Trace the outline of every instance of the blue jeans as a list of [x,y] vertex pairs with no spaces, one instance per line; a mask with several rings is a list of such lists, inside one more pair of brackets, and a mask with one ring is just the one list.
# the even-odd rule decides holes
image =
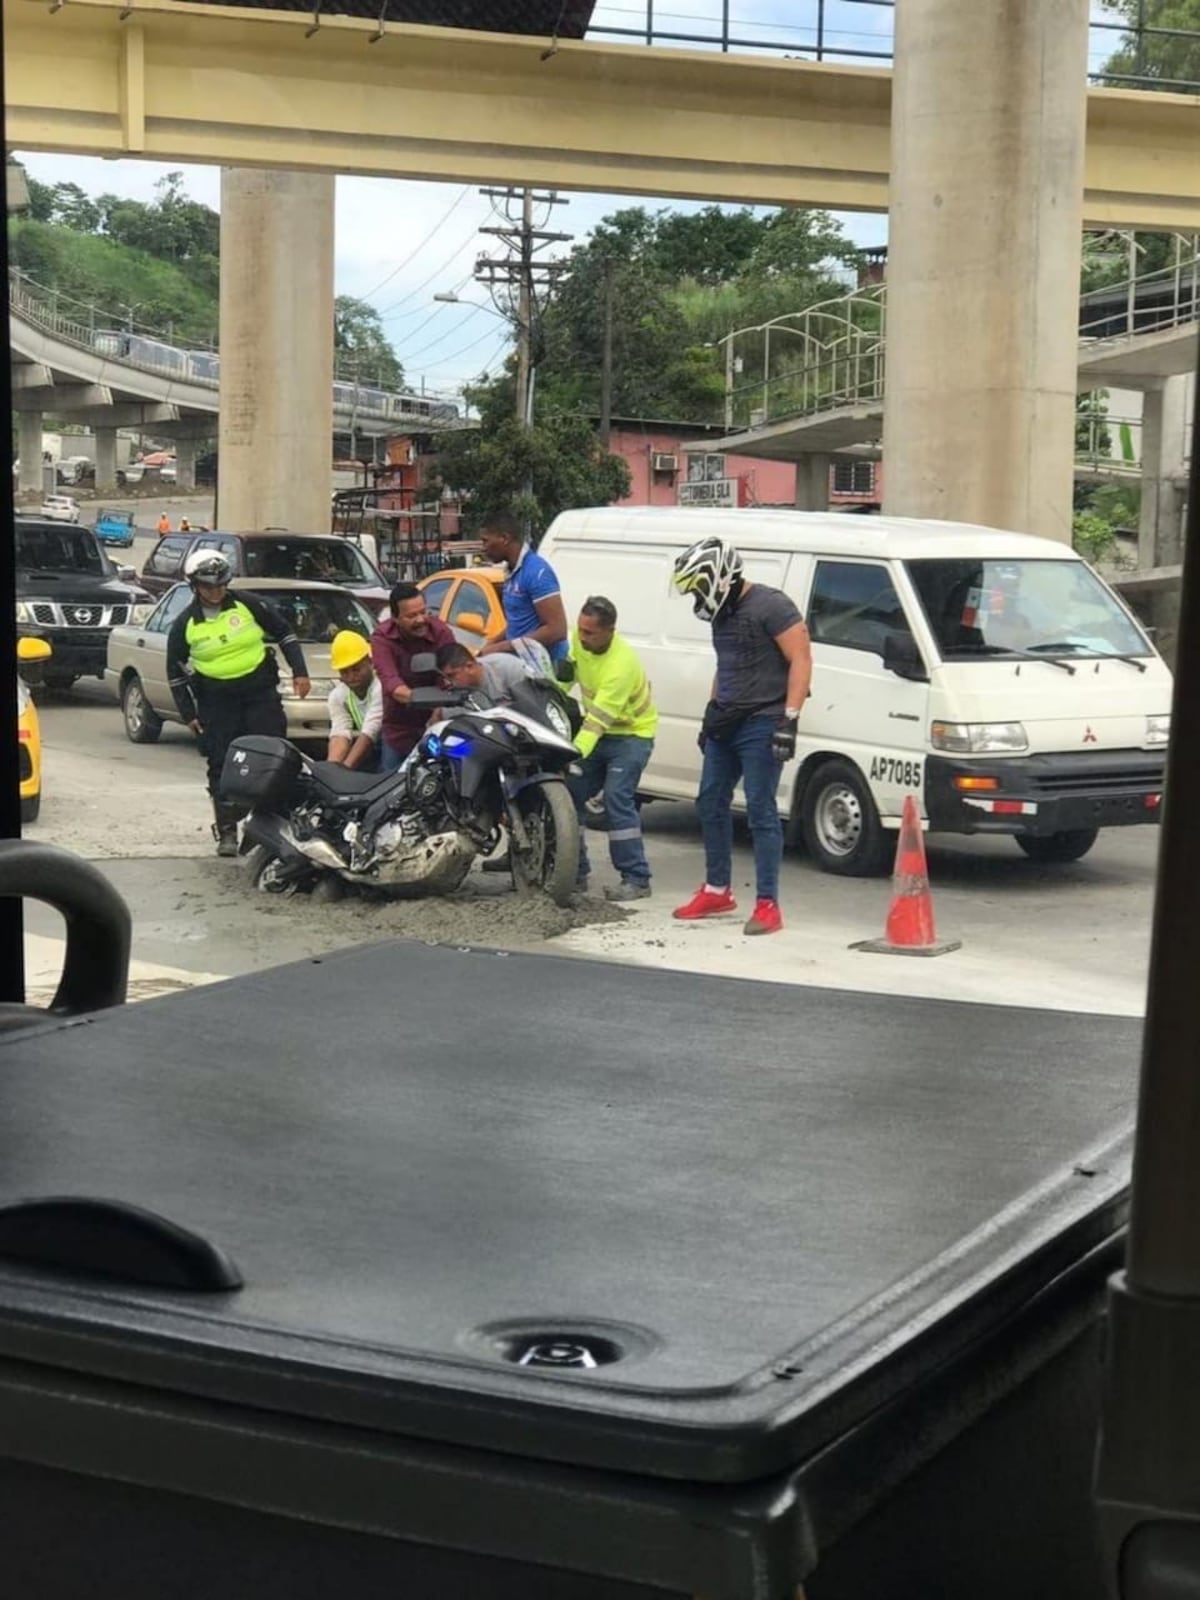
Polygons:
[[589,876],[590,866],[587,851],[584,808],[587,801],[602,791],[609,823],[608,840],[611,862],[623,880],[640,885],[649,885],[651,874],[646,857],[639,813],[635,799],[640,779],[653,750],[654,740],[635,736],[608,735],[600,738],[592,753],[581,760],[582,776],[567,779],[580,819],[580,850],[578,875],[581,880]]
[[385,739],[381,739],[379,750],[380,769],[383,774],[396,773],[407,759],[409,752],[403,753],[397,752]]
[[732,798],[739,779],[743,782],[753,843],[757,898],[777,900],[783,841],[783,832],[776,797],[782,766],[772,753],[772,741],[779,719],[774,715],[749,717],[725,742],[709,738],[705,747],[698,803],[706,860],[706,882],[715,888],[732,887]]

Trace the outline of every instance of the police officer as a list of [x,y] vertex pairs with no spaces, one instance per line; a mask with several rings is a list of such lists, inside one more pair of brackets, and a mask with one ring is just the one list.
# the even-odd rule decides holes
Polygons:
[[193,602],[174,622],[167,638],[167,679],[181,716],[197,737],[203,738],[208,770],[208,788],[213,801],[218,856],[237,855],[237,825],[242,808],[219,799],[219,780],[228,746],[235,737],[251,734],[285,737],[286,721],[279,695],[277,664],[267,642],[278,644],[292,672],[295,695],[303,700],[312,688],[299,642],[283,614],[251,592],[230,594],[231,565],[221,553],[208,549],[193,552],[185,562],[184,574],[193,591]]

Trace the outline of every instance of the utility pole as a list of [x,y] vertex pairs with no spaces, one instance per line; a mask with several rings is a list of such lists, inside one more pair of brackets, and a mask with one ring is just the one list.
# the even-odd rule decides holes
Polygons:
[[[538,260],[538,253],[553,243],[570,242],[571,235],[534,227],[534,207],[541,204],[549,207],[568,203],[555,193],[539,193],[529,189],[484,189],[480,192],[489,198],[503,221],[479,230],[500,239],[508,251],[502,258],[478,257],[474,277],[488,288],[498,309],[514,323],[517,336],[517,378],[514,411],[520,426],[532,426],[533,379],[538,357],[535,338],[538,310],[538,292],[549,293],[567,267],[566,261]],[[497,292],[508,290],[506,298]]]
[[602,447],[607,450],[610,444],[612,419],[613,335],[614,264],[610,258],[605,261],[603,275],[603,342],[600,405],[599,436]]

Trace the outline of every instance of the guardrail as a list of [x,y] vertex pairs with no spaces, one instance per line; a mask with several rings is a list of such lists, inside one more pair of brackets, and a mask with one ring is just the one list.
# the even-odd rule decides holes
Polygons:
[[[886,376],[887,285],[883,284],[819,303],[811,308],[731,332],[721,342],[726,348],[725,427],[730,431],[813,417],[835,409],[883,406]],[[1080,337],[1085,342],[1125,340],[1192,324],[1200,319],[1200,241],[1184,239],[1171,266],[1099,288],[1081,296]]]
[[[101,361],[159,377],[171,378],[211,392],[215,403],[220,377],[202,372],[189,360],[190,356],[219,360],[216,350],[182,348],[147,330],[97,327],[93,314],[86,322],[59,309],[59,297],[12,268],[9,273],[9,303],[12,316]],[[415,409],[419,404],[437,407],[449,404],[436,396],[409,396],[366,381],[360,373],[335,372],[335,386],[350,391],[349,396],[335,396],[335,407],[356,417],[419,421],[428,414]],[[158,345],[167,354],[158,357],[143,355],[137,346]],[[104,346],[118,337],[128,345],[119,355]],[[178,365],[170,357],[179,357]]]

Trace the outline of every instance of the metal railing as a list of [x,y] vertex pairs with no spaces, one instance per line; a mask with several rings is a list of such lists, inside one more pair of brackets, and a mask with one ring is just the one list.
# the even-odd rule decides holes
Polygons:
[[[140,327],[106,326],[96,307],[79,302],[35,282],[16,268],[9,270],[9,305],[12,316],[105,362],[162,377],[172,378],[217,393],[220,379],[215,371],[203,372],[203,363],[220,360],[216,349],[176,346],[162,335]],[[417,396],[390,389],[383,381],[372,382],[353,358],[340,367],[335,363],[335,385],[351,391],[348,396],[335,397],[335,407],[351,413],[351,427],[355,418],[391,417],[416,421],[426,414],[415,411],[416,404],[443,409],[454,402],[437,395]]]
[[[1153,271],[1131,274],[1118,282],[1095,288],[1081,295],[1080,339],[1129,339],[1145,333],[1165,331],[1200,319],[1200,236],[1175,235],[1171,264]],[[1137,251],[1136,240],[1131,240],[1131,255]]]
[[[727,385],[724,422],[727,427],[756,427],[840,408],[880,402],[883,396],[886,323],[886,287],[881,285],[818,303],[804,310],[732,332],[722,342],[727,346]],[[757,376],[742,383],[732,381],[750,369]]]
[[[893,60],[895,0],[794,0],[787,14],[781,8],[774,20],[753,0],[690,0],[686,6],[659,0],[596,0],[586,38],[740,53],[778,55],[807,60],[889,66]],[[1106,0],[1089,20],[1088,77],[1094,83],[1182,92],[1200,92],[1200,26],[1162,26],[1147,0],[1138,0],[1132,13],[1118,8],[1117,0]]]
[[[726,387],[724,418],[726,429],[755,428],[852,407],[882,407],[886,380],[887,285],[883,284],[814,305],[803,311],[733,331],[719,342],[726,348]],[[1122,341],[1200,322],[1200,241],[1184,235],[1172,265],[1094,290],[1081,297],[1080,338],[1084,343]]]

